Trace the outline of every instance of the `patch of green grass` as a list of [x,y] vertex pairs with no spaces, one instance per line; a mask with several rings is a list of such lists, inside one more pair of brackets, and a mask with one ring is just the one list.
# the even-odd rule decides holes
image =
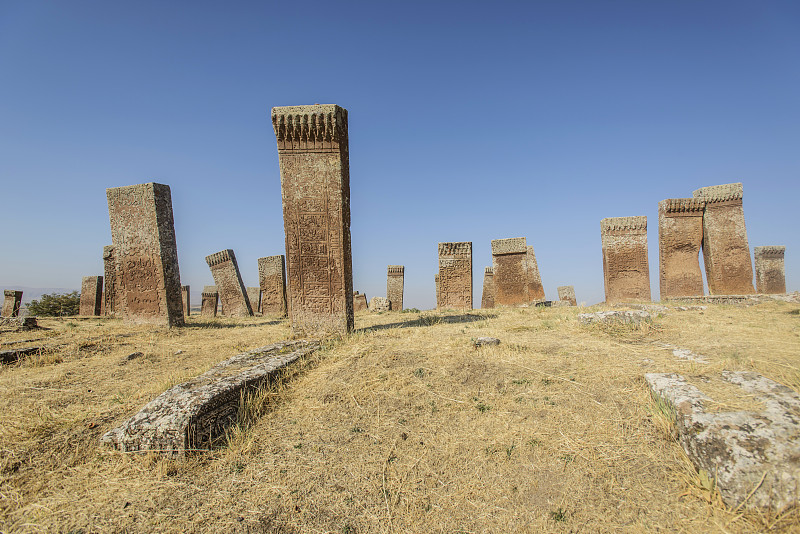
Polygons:
[[567,510],[563,509],[562,507],[558,507],[555,511],[551,511],[549,515],[552,520],[556,522],[566,522],[568,513]]

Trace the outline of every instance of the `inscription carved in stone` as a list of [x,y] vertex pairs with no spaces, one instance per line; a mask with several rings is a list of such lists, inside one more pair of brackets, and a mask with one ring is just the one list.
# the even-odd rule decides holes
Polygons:
[[754,249],[756,280],[756,287],[757,293],[766,294],[786,294],[785,273],[784,260],[785,250],[785,246],[761,246]]
[[526,237],[491,240],[493,276],[494,284],[494,300],[496,306],[513,306],[528,303],[530,300],[528,296],[527,250]]
[[115,316],[115,296],[117,263],[115,257],[115,250],[113,246],[104,246],[103,251],[104,269],[103,314],[107,316]]
[[472,309],[472,242],[447,242],[438,244],[439,262],[437,308]]
[[4,290],[4,300],[2,310],[2,317],[8,318],[13,317],[17,317],[19,314],[23,292],[14,290]]
[[390,302],[390,310],[397,311],[401,311],[403,307],[404,277],[404,266],[398,265],[389,265],[387,275],[387,297]]
[[493,267],[485,267],[482,293],[481,306],[482,309],[494,308],[495,306],[493,271]]
[[287,306],[285,272],[285,257],[281,255],[258,258],[259,281],[261,292],[261,310],[263,314],[277,315],[283,317],[287,315]]
[[81,291],[79,305],[79,315],[84,316],[99,316],[101,313],[102,300],[103,280],[103,276],[90,276],[82,278]]
[[201,316],[206,317],[216,317],[219,299],[219,295],[216,286],[205,286],[201,295]]
[[233,250],[227,249],[208,256],[205,259],[210,269],[219,293],[223,314],[232,317],[247,317],[253,315],[247,293],[244,286]]
[[180,326],[184,324],[180,287],[180,278],[170,190],[169,186],[155,183],[143,184],[107,189],[110,222],[116,269],[114,300],[114,313],[128,321]]
[[601,220],[601,232],[605,295],[607,303],[642,300],[647,301],[651,300],[647,246],[647,221],[645,216],[624,217],[608,218]]
[[659,222],[659,274],[661,299],[703,295],[703,282],[699,259],[699,255],[703,240],[703,214],[705,207],[705,200],[687,197],[686,199],[669,199],[661,201],[658,206]]
[[710,295],[742,295],[754,293],[753,280],[753,272],[743,210],[743,188],[741,183],[728,184],[706,187],[694,191],[693,197],[704,200],[705,204],[703,219],[703,254],[707,281]]
[[353,331],[353,292],[350,223],[349,155],[347,110],[335,105],[273,107],[272,120],[278,148],[287,257],[289,310],[294,333],[339,333]]

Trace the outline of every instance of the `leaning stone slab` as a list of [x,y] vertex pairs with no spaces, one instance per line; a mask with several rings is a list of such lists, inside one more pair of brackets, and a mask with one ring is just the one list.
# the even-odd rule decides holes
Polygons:
[[3,318],[17,317],[19,314],[23,292],[15,290],[4,290],[4,300],[1,314]]
[[682,446],[696,468],[704,471],[713,478],[725,503],[730,507],[767,508],[777,513],[800,502],[800,396],[790,389],[755,373],[723,371],[722,379],[741,388],[744,395],[753,396],[767,407],[761,412],[728,412],[706,413],[705,408],[709,398],[678,374],[653,373],[644,375],[654,397],[665,401],[674,412]]
[[615,323],[624,324],[633,324],[637,325],[643,322],[650,322],[654,316],[650,313],[642,310],[616,310],[612,311],[605,311],[590,313],[579,314],[578,318],[581,324],[611,324]]
[[213,441],[224,434],[227,427],[236,422],[240,401],[245,393],[269,382],[276,373],[298,359],[319,350],[319,341],[300,340],[280,342],[243,353],[230,358],[188,382],[174,386],[143,407],[141,411],[121,426],[108,432],[101,438],[102,442],[121,451],[154,451],[173,456],[185,456],[188,451],[210,450]]

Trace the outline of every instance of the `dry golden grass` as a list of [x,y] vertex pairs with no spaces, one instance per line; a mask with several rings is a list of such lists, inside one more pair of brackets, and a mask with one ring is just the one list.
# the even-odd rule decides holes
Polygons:
[[[668,415],[651,399],[642,375],[646,372],[680,372],[707,392],[722,369],[754,370],[800,391],[800,317],[797,304],[774,302],[747,308],[712,304],[705,311],[673,311],[641,328],[580,326],[576,308],[478,310],[468,313],[446,312],[358,314],[355,334],[330,342],[280,386],[255,396],[242,411],[243,425],[230,431],[226,445],[209,454],[178,460],[106,450],[98,444],[99,437],[170,386],[198,374],[235,353],[290,337],[287,321],[191,318],[188,327],[169,331],[127,326],[110,319],[40,321],[53,330],[3,335],[1,344],[27,339],[50,348],[18,365],[0,368],[0,529],[4,532],[455,532],[788,532],[800,529],[797,509],[779,516],[767,512],[743,514],[726,508],[691,467],[677,442]],[[708,365],[677,359],[663,344],[686,348],[707,357]],[[720,409],[754,405],[719,388]],[[473,349],[472,339],[482,336],[500,337],[501,346]],[[136,352],[144,355],[129,361],[124,356]]]

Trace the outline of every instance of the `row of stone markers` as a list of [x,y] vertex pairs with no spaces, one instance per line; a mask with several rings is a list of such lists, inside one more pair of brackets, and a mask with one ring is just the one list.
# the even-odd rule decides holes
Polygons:
[[[702,249],[709,295],[747,295],[755,293],[772,294],[785,293],[784,246],[754,247],[756,288],[753,284],[753,267],[751,262],[743,209],[743,188],[741,182],[701,188],[693,192],[693,198],[668,199],[659,202],[659,273],[661,300],[704,296],[702,272],[699,262],[699,254]],[[605,218],[601,222],[604,282],[606,303],[651,299],[647,241],[647,220],[645,216]]]

